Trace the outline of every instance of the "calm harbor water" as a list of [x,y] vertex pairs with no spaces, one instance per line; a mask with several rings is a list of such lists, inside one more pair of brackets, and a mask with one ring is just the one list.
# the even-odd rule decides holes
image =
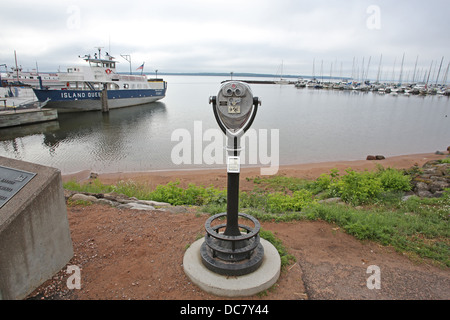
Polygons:
[[[224,77],[184,76],[167,76],[168,88],[166,97],[158,103],[112,110],[107,114],[96,112],[61,114],[59,120],[47,123],[0,130],[0,156],[8,157],[55,167],[65,174],[86,170],[102,173],[113,172],[224,167],[221,163],[210,164],[194,162],[194,148],[199,142],[203,151],[210,143],[201,136],[209,129],[218,129],[208,100],[209,96],[217,94]],[[252,127],[259,143],[265,142],[262,132],[267,128],[269,142],[276,136],[273,130],[279,132],[279,144],[269,146],[278,148],[280,165],[329,161],[365,159],[367,155],[381,154],[387,157],[396,155],[433,152],[446,149],[450,142],[450,98],[437,96],[410,96],[328,90],[298,89],[291,85],[251,84],[253,94],[261,99],[262,103]],[[173,131],[181,129],[191,134],[192,163],[175,164],[171,152],[182,140],[171,139]],[[247,156],[256,149],[246,144]],[[265,163],[258,157],[258,163]],[[267,156],[277,154],[269,152]]]

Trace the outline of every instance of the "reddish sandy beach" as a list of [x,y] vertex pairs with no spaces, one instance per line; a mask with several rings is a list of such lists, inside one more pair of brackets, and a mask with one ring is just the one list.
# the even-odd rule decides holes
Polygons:
[[[404,169],[409,168],[415,165],[421,166],[428,161],[445,158],[445,156],[432,153],[426,153],[424,154],[417,154],[389,157],[383,160],[332,161],[328,162],[280,166],[277,175],[281,175],[309,179],[316,179],[323,173],[328,173],[331,169],[336,168],[343,172],[346,168],[351,168],[357,171],[370,170],[375,170],[379,164],[385,168],[390,167],[400,169]],[[125,172],[102,174],[98,175],[99,180],[106,184],[113,184],[121,180],[125,181],[132,180],[138,183],[147,184],[153,188],[160,184],[166,184],[171,181],[179,180],[182,187],[190,183],[207,186],[212,185],[219,187],[226,187],[227,179],[226,169],[225,169],[199,170],[183,170],[163,171],[141,172]],[[245,178],[252,177],[261,176],[260,168],[243,168],[241,171],[241,189],[246,190],[251,184],[247,186]],[[74,180],[81,182],[88,180],[91,172],[87,170],[73,174],[63,175],[63,182]]]

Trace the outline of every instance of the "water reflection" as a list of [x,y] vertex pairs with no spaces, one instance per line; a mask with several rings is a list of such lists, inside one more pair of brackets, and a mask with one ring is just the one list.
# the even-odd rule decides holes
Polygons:
[[42,134],[47,132],[51,132],[59,129],[59,123],[56,119],[54,121],[32,124],[24,126],[20,126],[5,128],[0,129],[0,141],[12,141],[18,138],[24,137],[37,134]]
[[[135,146],[139,144],[140,148],[151,140],[153,128],[158,127],[157,122],[166,121],[166,105],[162,102],[154,102],[154,103],[131,107],[111,110],[106,114],[99,112],[69,113],[59,115],[59,119],[55,122],[29,126],[25,126],[7,130],[3,130],[1,146],[6,153],[17,159],[26,159],[38,149],[42,149],[38,153],[33,155],[35,162],[59,167],[64,170],[75,171],[85,168],[97,168],[104,171],[114,164],[116,164],[130,156],[134,151]],[[38,145],[37,140],[42,140]]]

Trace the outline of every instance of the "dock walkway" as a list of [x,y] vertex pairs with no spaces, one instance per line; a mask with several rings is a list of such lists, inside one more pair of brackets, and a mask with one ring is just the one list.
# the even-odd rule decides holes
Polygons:
[[56,109],[51,109],[45,108],[41,109],[37,108],[31,109],[21,109],[0,111],[0,128],[10,127],[42,122],[57,120],[58,117]]

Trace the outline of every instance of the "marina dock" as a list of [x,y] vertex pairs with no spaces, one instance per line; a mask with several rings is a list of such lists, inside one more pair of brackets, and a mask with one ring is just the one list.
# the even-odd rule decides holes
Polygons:
[[3,128],[43,122],[57,120],[58,117],[56,109],[48,109],[44,108],[42,109],[34,108],[32,109],[22,109],[12,110],[0,111],[0,128]]

